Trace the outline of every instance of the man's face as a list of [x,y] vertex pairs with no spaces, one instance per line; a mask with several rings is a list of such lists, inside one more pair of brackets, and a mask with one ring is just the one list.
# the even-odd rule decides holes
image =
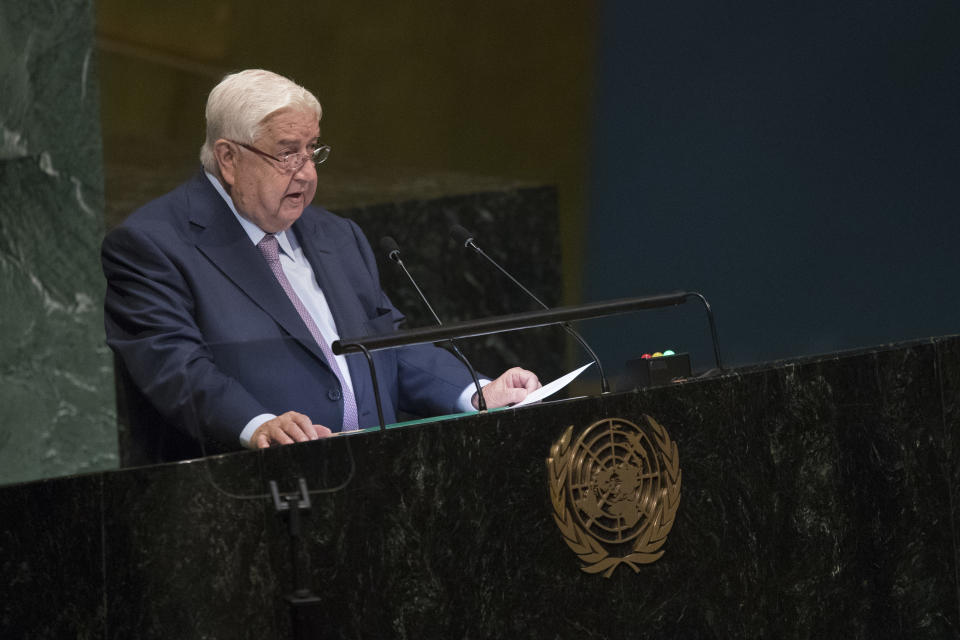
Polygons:
[[[316,194],[317,174],[313,162],[308,161],[297,171],[284,171],[273,161],[245,148],[234,145],[232,169],[221,166],[225,181],[231,186],[230,194],[239,213],[268,233],[275,233],[287,229],[297,220]],[[277,157],[292,153],[311,153],[319,138],[319,124],[313,112],[281,110],[269,115],[261,124],[261,134],[251,145],[264,152]]]

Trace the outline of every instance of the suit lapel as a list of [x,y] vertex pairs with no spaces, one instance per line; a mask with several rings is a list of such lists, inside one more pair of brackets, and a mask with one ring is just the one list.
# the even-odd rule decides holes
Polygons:
[[267,313],[288,333],[318,358],[325,366],[329,366],[321,350],[258,250],[221,197],[202,172],[194,182],[189,192],[189,216],[197,248],[232,282],[244,292],[253,302]]

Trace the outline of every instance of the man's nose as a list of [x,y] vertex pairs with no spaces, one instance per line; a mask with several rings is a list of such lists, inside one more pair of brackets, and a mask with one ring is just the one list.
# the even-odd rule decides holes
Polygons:
[[309,181],[317,176],[316,167],[313,162],[308,160],[294,173],[294,178],[303,181]]

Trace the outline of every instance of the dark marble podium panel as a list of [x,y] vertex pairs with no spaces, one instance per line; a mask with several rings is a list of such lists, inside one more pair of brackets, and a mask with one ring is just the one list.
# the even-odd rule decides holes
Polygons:
[[[389,260],[378,244],[386,234],[397,239],[405,263],[443,322],[484,318],[540,308],[490,264],[449,237],[450,226],[460,224],[475,234],[477,244],[550,306],[559,306],[562,283],[557,190],[550,186],[512,186],[493,190],[424,199],[414,199],[336,210],[360,224],[376,253],[382,284],[394,303],[407,315],[408,327],[434,326],[435,322],[402,270]],[[565,374],[566,334],[556,326],[542,329],[496,335],[462,341],[461,348],[477,369],[493,377],[510,366],[525,366],[547,380]]]
[[[960,338],[944,338],[758,367],[668,387],[574,400],[179,464],[123,470],[0,489],[0,570],[7,579],[0,588],[0,636],[42,638],[291,638],[286,601],[293,580],[286,527],[265,498],[239,499],[238,494],[263,494],[270,479],[289,492],[301,476],[315,493],[305,529],[300,568],[324,604],[325,628],[333,638],[741,638],[955,638],[960,632],[959,536]],[[635,572],[621,566],[610,578],[584,573],[553,522],[544,466],[551,445],[569,425],[583,427],[606,416],[635,419],[643,412],[656,417],[679,446],[683,480],[682,501],[662,559]]]

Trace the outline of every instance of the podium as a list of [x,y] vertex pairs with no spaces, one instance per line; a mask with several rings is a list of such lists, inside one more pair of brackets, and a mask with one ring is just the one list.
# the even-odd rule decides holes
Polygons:
[[[702,381],[498,411],[266,450],[10,486],[0,489],[0,573],[0,633],[3,637],[176,638],[293,638],[287,600],[294,581],[287,525],[269,495],[270,480],[284,493],[295,491],[301,478],[313,494],[304,516],[297,569],[317,598],[325,638],[709,638],[754,637],[880,638],[955,637],[959,629],[957,532],[960,528],[960,337],[946,337],[753,367]],[[645,414],[657,419],[678,447],[683,478],[681,501],[661,559],[633,570],[621,565],[608,577],[585,572],[555,522],[546,465],[551,448],[570,426],[577,430],[612,417],[636,422]]]

